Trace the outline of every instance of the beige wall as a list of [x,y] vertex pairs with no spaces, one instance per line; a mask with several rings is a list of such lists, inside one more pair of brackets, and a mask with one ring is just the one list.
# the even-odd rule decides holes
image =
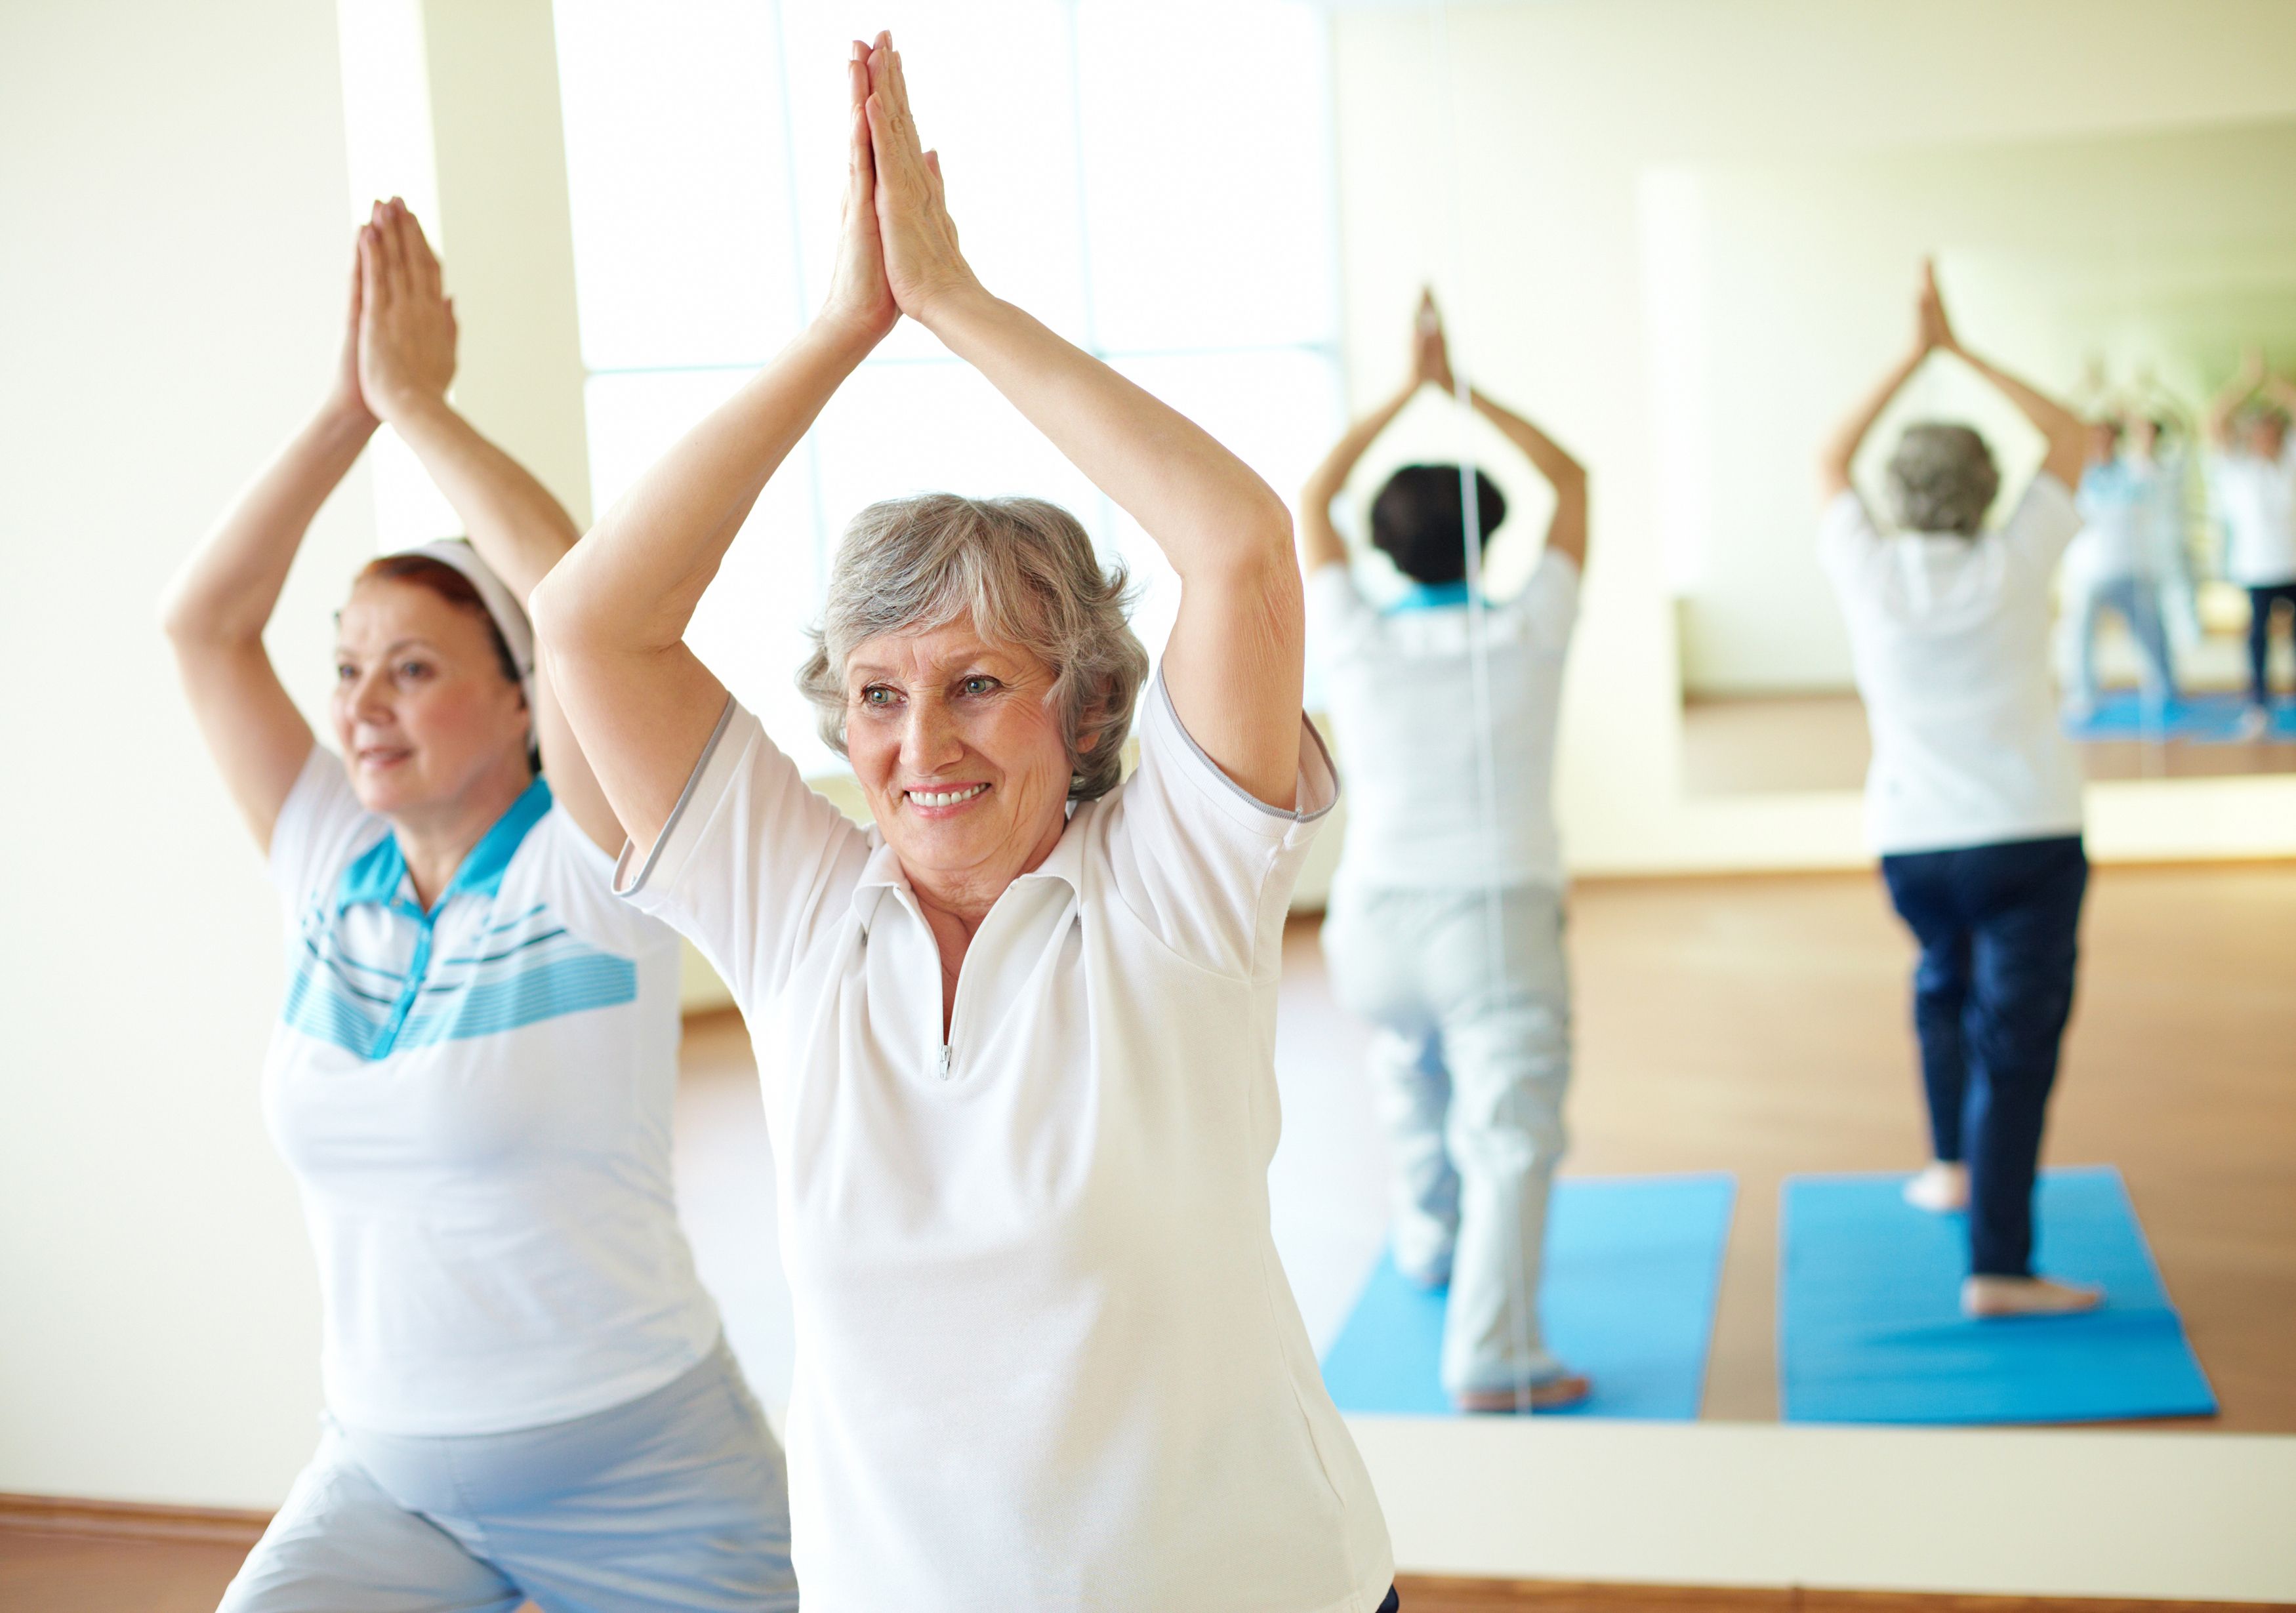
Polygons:
[[[1642,183],[1654,169],[1805,163],[1948,142],[1968,143],[2166,128],[2203,120],[2281,118],[2296,111],[2296,9],[2254,1],[2162,7],[2124,0],[1943,1],[1847,6],[1819,0],[1551,0],[1551,4],[1448,6],[1447,56],[1436,55],[1429,10],[1414,6],[1340,8],[1333,20],[1346,332],[1357,402],[1369,403],[1400,373],[1402,330],[1417,284],[1431,277],[1447,299],[1463,359],[1489,387],[1550,425],[1593,468],[1595,539],[1583,626],[1570,667],[1559,773],[1559,806],[1570,861],[1582,872],[1853,864],[1863,862],[1855,797],[1849,792],[1695,800],[1680,790],[1677,635],[1664,577],[1652,351],[1645,339]],[[2259,778],[2111,785],[2091,790],[2092,847],[2103,858],[2296,854],[2296,780]],[[1878,366],[1905,328],[1901,292],[1861,334]]]
[[[2296,170],[2296,120],[2239,121],[2173,129],[1928,148],[1681,172],[1699,250],[1669,266],[1703,310],[1704,437],[1713,445],[1710,548],[1684,601],[1685,684],[1705,693],[1849,688],[1848,641],[1810,551],[1810,448],[1908,338],[1908,261],[1933,251],[1959,330],[1997,361],[2077,402],[2093,360],[2120,386],[2147,368],[2196,416],[2251,341],[2296,356],[2296,210],[2287,204],[2288,176]],[[1901,417],[1915,414],[1975,420],[2012,469],[2011,495],[2038,458],[2039,439],[1992,390],[1955,364],[1925,368],[1868,443],[1875,471]]]
[[[205,525],[319,396],[336,341],[349,260],[334,25],[329,7],[292,0],[187,5],[163,0],[34,0],[0,14],[0,486],[4,487],[0,836],[11,848],[0,945],[0,1489],[246,1505],[275,1503],[316,1435],[316,1287],[295,1195],[261,1128],[256,1078],[279,992],[280,922],[252,851],[186,718],[154,620],[161,585]],[[270,645],[296,695],[314,709],[327,682],[332,603],[373,535],[363,476],[324,511],[282,607]]]

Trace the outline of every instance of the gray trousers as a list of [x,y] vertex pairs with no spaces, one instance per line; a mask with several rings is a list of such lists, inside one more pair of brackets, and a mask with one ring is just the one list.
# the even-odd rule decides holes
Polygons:
[[1512,886],[1502,892],[1496,956],[1484,891],[1354,890],[1335,889],[1323,937],[1332,987],[1341,1005],[1374,1026],[1368,1066],[1394,1156],[1390,1242],[1399,1269],[1424,1283],[1449,1282],[1440,1376],[1452,1395],[1514,1389],[1559,1375],[1564,1367],[1545,1349],[1537,1304],[1551,1179],[1567,1145],[1562,1109],[1570,1072],[1570,1000],[1561,892],[1543,886]]
[[491,1435],[411,1437],[352,1430],[326,1419],[319,1449],[224,1596],[220,1613],[507,1613],[529,1599],[549,1613],[629,1613],[692,1609],[795,1610],[783,1454],[722,1339],[714,1353],[671,1383],[627,1404],[563,1423]]

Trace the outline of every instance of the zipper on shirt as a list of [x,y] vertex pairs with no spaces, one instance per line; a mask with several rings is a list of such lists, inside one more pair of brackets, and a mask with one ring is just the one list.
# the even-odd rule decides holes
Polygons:
[[939,1078],[945,1081],[949,1078],[952,1058],[952,1049],[947,1042],[939,1046],[938,1060],[938,1073]]

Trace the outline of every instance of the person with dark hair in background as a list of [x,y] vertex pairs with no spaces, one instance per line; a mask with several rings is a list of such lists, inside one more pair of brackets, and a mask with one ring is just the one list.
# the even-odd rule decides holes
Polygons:
[[[1391,1252],[1400,1272],[1427,1286],[1448,1285],[1441,1380],[1462,1410],[1496,1412],[1561,1408],[1587,1399],[1591,1384],[1545,1349],[1536,1306],[1547,1200],[1566,1137],[1561,1110],[1570,1071],[1570,997],[1562,936],[1564,878],[1552,813],[1551,781],[1562,666],[1575,619],[1588,535],[1586,471],[1538,428],[1475,390],[1471,405],[1521,450],[1554,489],[1555,509],[1530,579],[1513,599],[1485,603],[1471,597],[1462,467],[1418,463],[1395,472],[1373,504],[1372,539],[1412,585],[1403,598],[1382,611],[1358,593],[1329,509],[1359,458],[1423,386],[1455,389],[1444,333],[1431,295],[1422,299],[1410,381],[1341,439],[1302,490],[1298,529],[1312,627],[1325,669],[1328,711],[1353,782],[1353,804],[1323,938],[1340,1003],[1374,1025],[1370,1070],[1398,1166],[1391,1191]],[[1499,489],[1478,471],[1473,541],[1486,543],[1506,512]],[[1488,670],[1488,710],[1478,710],[1477,634]]]
[[[1961,1306],[1972,1318],[2075,1312],[2098,1305],[2100,1290],[2043,1279],[2031,1272],[2032,1202],[2046,1112],[2074,994],[2079,921],[2087,880],[2079,765],[2057,725],[2048,669],[2051,577],[2081,521],[2070,491],[2087,455],[2088,429],[2077,415],[1959,345],[1925,265],[1913,348],[1840,428],[1822,454],[1819,557],[1844,613],[1874,744],[1866,798],[1867,829],[1895,907],[1920,945],[1914,1006],[1932,1140],[1932,1163],[1907,1184],[1907,1200],[1926,1210],[1969,1209],[1970,1261]],[[2046,440],[2046,461],[1999,529],[1983,529],[2000,478],[1985,440],[1964,424],[1925,422],[1906,426],[1887,465],[1896,534],[1884,536],[1853,485],[1851,462],[1884,410],[1925,359],[1937,351],[1956,355],[2011,400]]]
[[[439,266],[414,217],[395,199],[360,230],[340,364],[322,408],[250,486],[182,568],[163,610],[183,685],[226,783],[266,856],[289,930],[287,995],[264,1072],[264,1112],[300,1189],[321,1280],[324,1413],[319,1448],[224,1596],[226,1613],[546,1609],[796,1609],[782,1453],[727,1348],[675,1214],[669,1145],[680,1031],[676,936],[611,896],[612,854],[624,836],[536,663],[524,600],[578,535],[552,495],[447,404],[458,332]],[[385,421],[406,440],[468,525],[470,535],[369,563],[339,613],[331,748],[317,741],[266,655],[262,635],[311,520]]]
[[2207,417],[2211,497],[2226,529],[2225,576],[2247,591],[2251,607],[2247,642],[2250,673],[2249,700],[2242,730],[2248,738],[2262,737],[2270,727],[2269,635],[2274,615],[2284,605],[2289,614],[2290,637],[2296,643],[2296,438],[2291,438],[2290,417],[2296,413],[2296,385],[2270,373],[2260,349],[2251,348],[2233,379],[2211,403]]

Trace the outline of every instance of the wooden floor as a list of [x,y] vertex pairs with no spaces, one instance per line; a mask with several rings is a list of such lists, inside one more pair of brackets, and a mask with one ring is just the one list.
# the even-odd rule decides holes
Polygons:
[[[1720,1301],[1704,1415],[1744,1421],[1775,1418],[1775,1202],[1780,1178],[1792,1171],[1906,1167],[1921,1159],[1923,1134],[1905,999],[1911,952],[1870,875],[1583,882],[1570,903],[1579,1044],[1569,1171],[1596,1174],[1729,1167],[1742,1185]],[[2085,926],[2082,987],[2047,1150],[2052,1162],[2111,1161],[2123,1170],[2168,1285],[2224,1406],[2204,1428],[2296,1433],[2296,864],[2259,867],[2100,870]],[[220,1542],[62,1538],[0,1527],[0,1607],[11,1613],[184,1613],[212,1608],[242,1548]],[[1697,1594],[1458,1589],[1418,1584],[1414,1607],[1689,1607]],[[1322,992],[1314,925],[1302,921],[1287,936],[1286,1014],[1328,1015],[1324,1047],[1351,1034]],[[745,1058],[735,1021],[695,1026],[689,1059],[709,1071],[708,1103],[730,1101],[726,1072]],[[688,1216],[735,1214],[731,1201]]]
[[[1683,706],[1684,787],[1693,796],[1857,790],[1863,785],[1871,745],[1862,702],[1852,693],[1691,700]],[[2159,745],[2134,741],[2087,741],[2077,743],[2086,776],[2094,781],[2221,776],[2296,772],[2296,741],[2199,743],[2180,740]]]

